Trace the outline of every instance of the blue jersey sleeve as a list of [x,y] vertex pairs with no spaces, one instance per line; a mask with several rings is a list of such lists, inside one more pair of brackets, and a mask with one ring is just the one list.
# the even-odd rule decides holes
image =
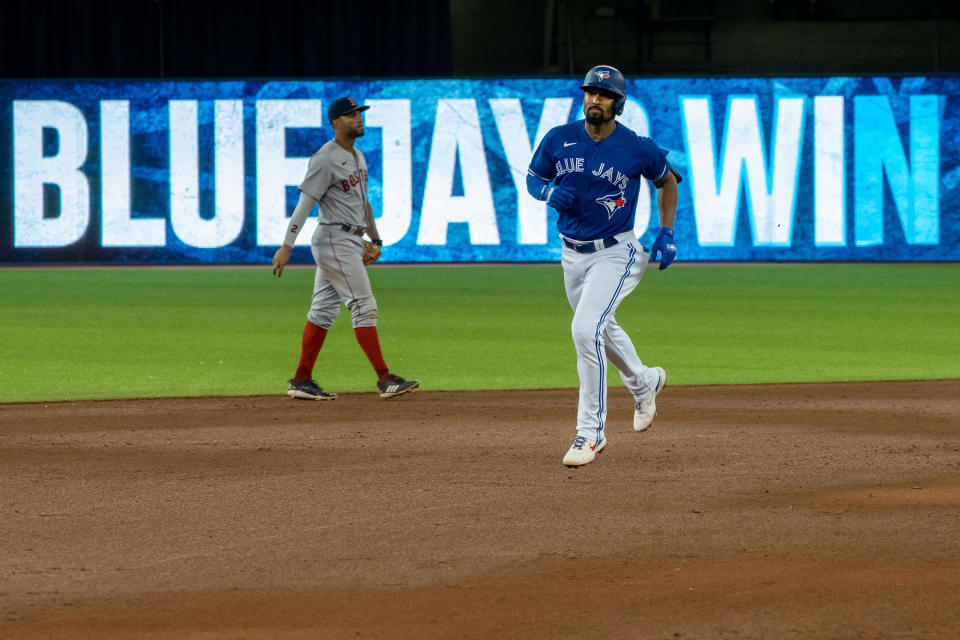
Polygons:
[[553,130],[550,130],[541,141],[533,155],[529,167],[529,171],[536,177],[549,182],[556,176],[556,169],[552,151],[552,142],[554,138]]
[[664,152],[652,139],[638,135],[638,142],[640,149],[641,167],[640,167],[643,177],[656,183],[660,182],[666,176],[669,171],[669,165]]

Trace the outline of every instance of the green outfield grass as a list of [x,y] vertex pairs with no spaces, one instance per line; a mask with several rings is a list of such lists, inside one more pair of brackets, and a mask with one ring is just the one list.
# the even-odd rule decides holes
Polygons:
[[[289,269],[279,281],[267,268],[0,270],[0,402],[49,401],[76,399],[283,393],[296,363],[313,277],[312,268]],[[654,266],[616,314],[646,362],[666,367],[671,384],[693,384],[960,378],[960,264],[833,264],[827,265],[678,265],[660,273]],[[380,334],[387,362],[400,376],[421,378],[423,389],[557,388],[577,386],[574,351],[569,336],[571,312],[566,302],[559,265],[493,265],[485,266],[378,266],[369,270],[381,311]],[[372,391],[376,379],[354,338],[347,309],[343,309],[320,355],[315,375],[322,385],[337,392]],[[621,384],[613,370],[610,384]]]

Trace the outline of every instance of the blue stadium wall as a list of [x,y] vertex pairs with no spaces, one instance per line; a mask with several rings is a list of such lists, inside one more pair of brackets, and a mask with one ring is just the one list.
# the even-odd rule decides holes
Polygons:
[[[369,166],[369,196],[385,243],[384,262],[557,261],[556,213],[526,195],[524,180],[532,150],[549,128],[582,117],[578,82],[567,79],[142,82],[92,81],[0,81],[0,264],[70,263],[123,264],[267,263],[282,239],[309,156],[333,135],[324,112],[332,99],[349,94],[366,106],[366,136],[358,141]],[[637,80],[628,85],[629,99],[621,121],[639,133],[654,138],[683,177],[675,231],[679,260],[768,261],[957,261],[960,254],[960,77],[685,78]],[[658,225],[655,188],[644,184],[635,213],[636,234],[649,245]],[[295,259],[305,263],[316,213],[298,241]]]

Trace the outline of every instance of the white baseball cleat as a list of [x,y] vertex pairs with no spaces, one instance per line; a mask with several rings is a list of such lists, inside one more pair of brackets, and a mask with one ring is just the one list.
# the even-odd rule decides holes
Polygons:
[[563,464],[567,466],[581,466],[593,461],[596,456],[603,448],[606,442],[605,437],[599,442],[589,440],[584,436],[578,435],[563,459]]
[[656,411],[656,407],[655,398],[664,387],[666,379],[666,374],[664,369],[659,366],[654,368],[658,375],[658,382],[652,394],[647,398],[636,402],[634,418],[634,430],[640,432],[645,430],[650,427],[654,418]]

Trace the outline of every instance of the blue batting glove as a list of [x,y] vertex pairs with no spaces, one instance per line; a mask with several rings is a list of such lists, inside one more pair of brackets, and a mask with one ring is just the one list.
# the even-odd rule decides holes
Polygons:
[[659,270],[664,270],[673,262],[676,256],[676,247],[673,240],[673,230],[670,228],[661,228],[651,248],[651,260],[656,260],[658,250],[661,254]]
[[569,209],[575,200],[575,193],[571,188],[563,186],[551,186],[547,185],[544,190],[544,199],[553,209],[564,210]]

